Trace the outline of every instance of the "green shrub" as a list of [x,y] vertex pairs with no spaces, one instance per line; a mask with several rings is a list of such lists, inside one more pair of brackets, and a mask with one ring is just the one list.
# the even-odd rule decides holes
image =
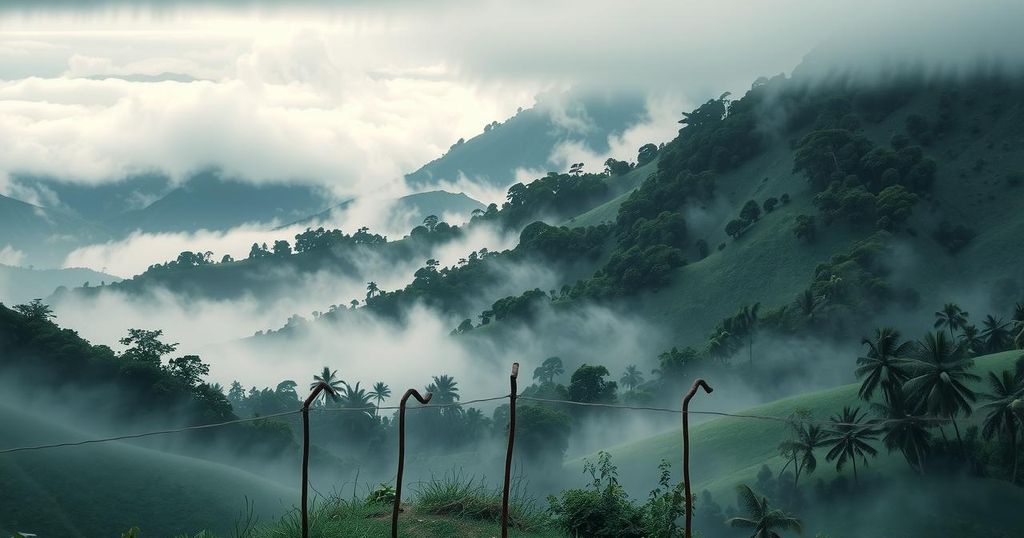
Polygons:
[[366,502],[369,504],[393,504],[396,496],[395,488],[389,484],[381,483],[367,495]]
[[597,462],[585,461],[584,472],[590,474],[592,481],[586,488],[562,491],[561,497],[549,496],[549,511],[563,530],[572,536],[636,538],[673,538],[681,535],[677,521],[684,515],[684,500],[683,485],[670,486],[670,464],[663,460],[659,467],[659,486],[652,491],[647,502],[643,504],[636,504],[628,496],[617,480],[617,471],[608,453],[600,451]]

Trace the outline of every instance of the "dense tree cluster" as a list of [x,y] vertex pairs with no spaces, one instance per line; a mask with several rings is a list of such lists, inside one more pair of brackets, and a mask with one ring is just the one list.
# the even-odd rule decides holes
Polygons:
[[608,197],[609,189],[606,174],[582,173],[582,167],[577,167],[573,172],[561,174],[554,172],[528,183],[516,183],[508,189],[506,200],[499,209],[494,203],[485,211],[475,211],[471,221],[487,221],[498,222],[507,228],[518,228],[535,219],[542,217],[566,218],[575,215],[600,203]]
[[[97,390],[108,389],[114,420],[150,420],[165,424],[179,422],[190,424],[225,421],[237,418],[219,386],[202,381],[209,369],[196,355],[170,358],[178,344],[163,342],[161,330],[132,329],[119,342],[127,348],[120,355],[106,346],[93,346],[74,331],[58,327],[52,320],[52,313],[46,304],[36,301],[10,309],[0,304],[0,339],[4,352],[0,357],[0,365],[11,379],[39,380],[48,379],[47,388],[58,391],[72,385],[87,386]],[[238,425],[204,433],[196,439],[214,439],[236,450],[276,452],[293,446],[290,434],[284,437],[269,432],[276,427],[256,423]]]

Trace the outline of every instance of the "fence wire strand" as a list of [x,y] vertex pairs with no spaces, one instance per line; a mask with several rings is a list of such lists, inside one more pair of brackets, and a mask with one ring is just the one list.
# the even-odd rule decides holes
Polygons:
[[142,438],[152,436],[179,433],[187,431],[206,429],[254,421],[270,419],[300,413],[300,410],[291,411],[256,417],[247,418],[215,423],[183,427],[179,428],[116,436],[112,437],[79,441],[19,447],[0,450],[0,455],[4,454],[53,448],[77,446],[114,441]]
[[[87,440],[0,449],[0,455],[13,453],[127,440],[213,428],[248,422],[277,418],[301,413],[301,409],[273,414],[214,423]],[[877,427],[889,424],[914,421],[944,423],[949,422],[949,418],[935,417],[917,417],[913,416],[895,419],[886,419],[860,423],[853,423],[805,418],[783,417],[713,411],[689,411],[690,414],[732,418],[764,420],[790,424],[801,423],[838,427]],[[680,409],[644,406],[583,402],[522,396],[517,396],[518,400],[577,406],[682,414]],[[418,410],[457,407],[473,404],[509,399],[511,394],[441,404],[431,404],[406,408],[411,411]],[[349,408],[320,406],[311,410],[317,412],[368,412],[386,410],[398,410],[400,406],[373,406]]]

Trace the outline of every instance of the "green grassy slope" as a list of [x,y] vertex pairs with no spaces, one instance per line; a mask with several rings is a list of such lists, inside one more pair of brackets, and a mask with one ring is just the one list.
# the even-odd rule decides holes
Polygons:
[[[776,473],[786,464],[778,454],[778,445],[788,436],[784,423],[769,420],[722,417],[691,426],[691,469],[695,491],[709,490],[722,506],[734,502],[734,487],[741,483],[754,484],[761,465],[767,465]],[[681,437],[678,429],[636,442],[608,448],[623,477],[650,477],[655,464],[662,459],[678,462],[681,456]],[[858,384],[853,384],[787,398],[736,413],[784,418],[798,410],[810,410],[815,418],[824,420],[839,412],[845,406],[866,406],[857,397]],[[916,480],[900,454],[889,455],[880,447],[880,456],[872,461],[868,469],[861,469],[861,481],[868,481],[879,474]],[[1013,368],[1013,362],[1023,354],[1018,350],[977,358],[974,372],[979,374]],[[1003,483],[986,482],[985,493],[999,492],[1024,502],[1024,490]],[[821,479],[827,482],[838,476],[833,466],[825,462],[823,452],[819,457],[818,469],[810,478],[809,483]],[[718,409],[725,406],[713,402],[730,397],[720,391],[700,398],[707,401],[708,408]],[[977,424],[983,418],[976,415],[961,421],[961,431],[970,424]],[[567,462],[567,467],[576,470],[582,466],[581,458]],[[950,521],[964,515],[966,508],[961,505],[960,513],[952,515]],[[893,517],[892,525],[911,524]],[[835,528],[840,530],[843,519],[838,518]],[[851,513],[844,517],[854,518],[857,514]],[[1019,531],[1024,532],[1023,520]]]
[[[635,298],[629,309],[646,319],[662,321],[680,345],[699,345],[718,322],[744,305],[759,301],[766,307],[777,307],[790,301],[811,282],[815,265],[870,234],[870,226],[855,228],[843,223],[820,227],[816,244],[805,245],[792,235],[791,225],[798,214],[818,215],[805,178],[792,173],[793,155],[789,140],[773,139],[762,153],[738,168],[717,177],[717,200],[713,206],[685,209],[691,240],[705,239],[712,253],[698,262],[695,248],[685,254],[691,263],[676,270],[670,286]],[[1024,186],[1010,187],[1006,175],[1024,170],[1024,108],[1016,104],[997,115],[969,113],[996,104],[996,97],[977,96],[976,103],[958,106],[956,130],[924,148],[925,155],[937,160],[938,168],[932,199],[919,201],[909,222],[916,236],[905,233],[896,236],[904,258],[893,261],[893,283],[915,288],[922,295],[922,307],[929,312],[946,300],[965,300],[968,294],[990,295],[992,286],[1011,280],[1024,287],[1024,249],[1019,248],[1024,234]],[[907,115],[918,113],[934,118],[939,92],[925,92],[882,121],[864,124],[864,135],[886,147],[892,133],[903,132]],[[725,223],[737,216],[742,205],[751,198],[759,203],[772,196],[778,197],[787,192],[794,201],[765,215],[736,241],[724,234]],[[940,220],[971,226],[979,235],[958,255],[950,255],[930,237]],[[574,226],[612,220],[621,198],[575,218]],[[970,281],[972,289],[963,289],[964,281]]]
[[619,207],[629,196],[649,175],[657,170],[657,159],[643,166],[639,167],[620,177],[613,177],[608,180],[610,187],[622,193],[611,200],[566,221],[562,225],[574,227],[583,227],[596,225],[606,222],[615,223]]
[[[117,535],[132,526],[140,526],[147,536],[169,536],[203,527],[223,533],[233,526],[248,499],[254,503],[254,511],[264,519],[279,516],[297,501],[299,492],[236,468],[123,443],[106,443],[0,455],[0,534],[7,535],[15,531],[36,533],[42,536],[88,537]],[[12,407],[0,405],[0,448],[84,439],[90,436],[42,420]]]
[[[692,457],[695,464],[692,471],[696,489],[709,489],[714,494],[725,493],[742,481],[752,482],[761,466],[767,464],[778,470],[784,463],[777,450],[778,445],[787,435],[785,425],[778,421],[722,417],[691,426]],[[736,413],[784,418],[799,409],[810,410],[815,418],[824,420],[841,411],[846,405],[866,407],[865,403],[857,398],[858,384],[851,384],[834,388],[787,398],[741,411]],[[650,475],[651,463],[666,459],[676,462],[681,454],[681,440],[679,430],[674,430],[640,441],[607,448],[626,472],[635,465],[641,474]],[[1012,368],[1014,363],[1024,352],[1017,350],[976,358],[974,372],[983,376],[988,372]],[[707,408],[721,409],[723,405],[714,402],[730,396],[719,391],[705,397]],[[880,467],[895,464],[899,467],[905,467],[901,455],[890,458],[879,458]],[[836,475],[821,465],[814,476],[827,479]],[[582,460],[571,460],[567,465],[579,465]],[[974,423],[980,418],[976,416],[967,422]],[[982,389],[981,384],[976,384],[975,389]]]

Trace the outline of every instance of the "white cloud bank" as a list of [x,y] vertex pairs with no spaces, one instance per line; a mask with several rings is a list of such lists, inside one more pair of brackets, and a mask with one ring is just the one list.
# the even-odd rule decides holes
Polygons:
[[[755,77],[791,70],[807,52],[825,42],[836,44],[837,58],[862,67],[914,62],[941,67],[968,65],[980,59],[1019,61],[1024,35],[1015,28],[1024,17],[1024,4],[1002,0],[967,3],[948,0],[903,2],[794,0],[768,3],[705,0],[693,2],[412,2],[362,3],[299,2],[297,8],[256,1],[214,3],[212,8],[195,2],[14,2],[0,8],[0,190],[11,172],[48,174],[74,181],[109,181],[133,172],[159,170],[178,176],[212,165],[254,181],[298,179],[326,184],[340,194],[403,193],[402,175],[445,151],[453,141],[479,133],[482,124],[508,116],[542,90],[573,85],[634,88],[684,102],[698,102],[727,90],[743,91]],[[90,76],[160,75],[164,73],[184,74],[197,82],[132,82],[118,79],[90,80]]]

